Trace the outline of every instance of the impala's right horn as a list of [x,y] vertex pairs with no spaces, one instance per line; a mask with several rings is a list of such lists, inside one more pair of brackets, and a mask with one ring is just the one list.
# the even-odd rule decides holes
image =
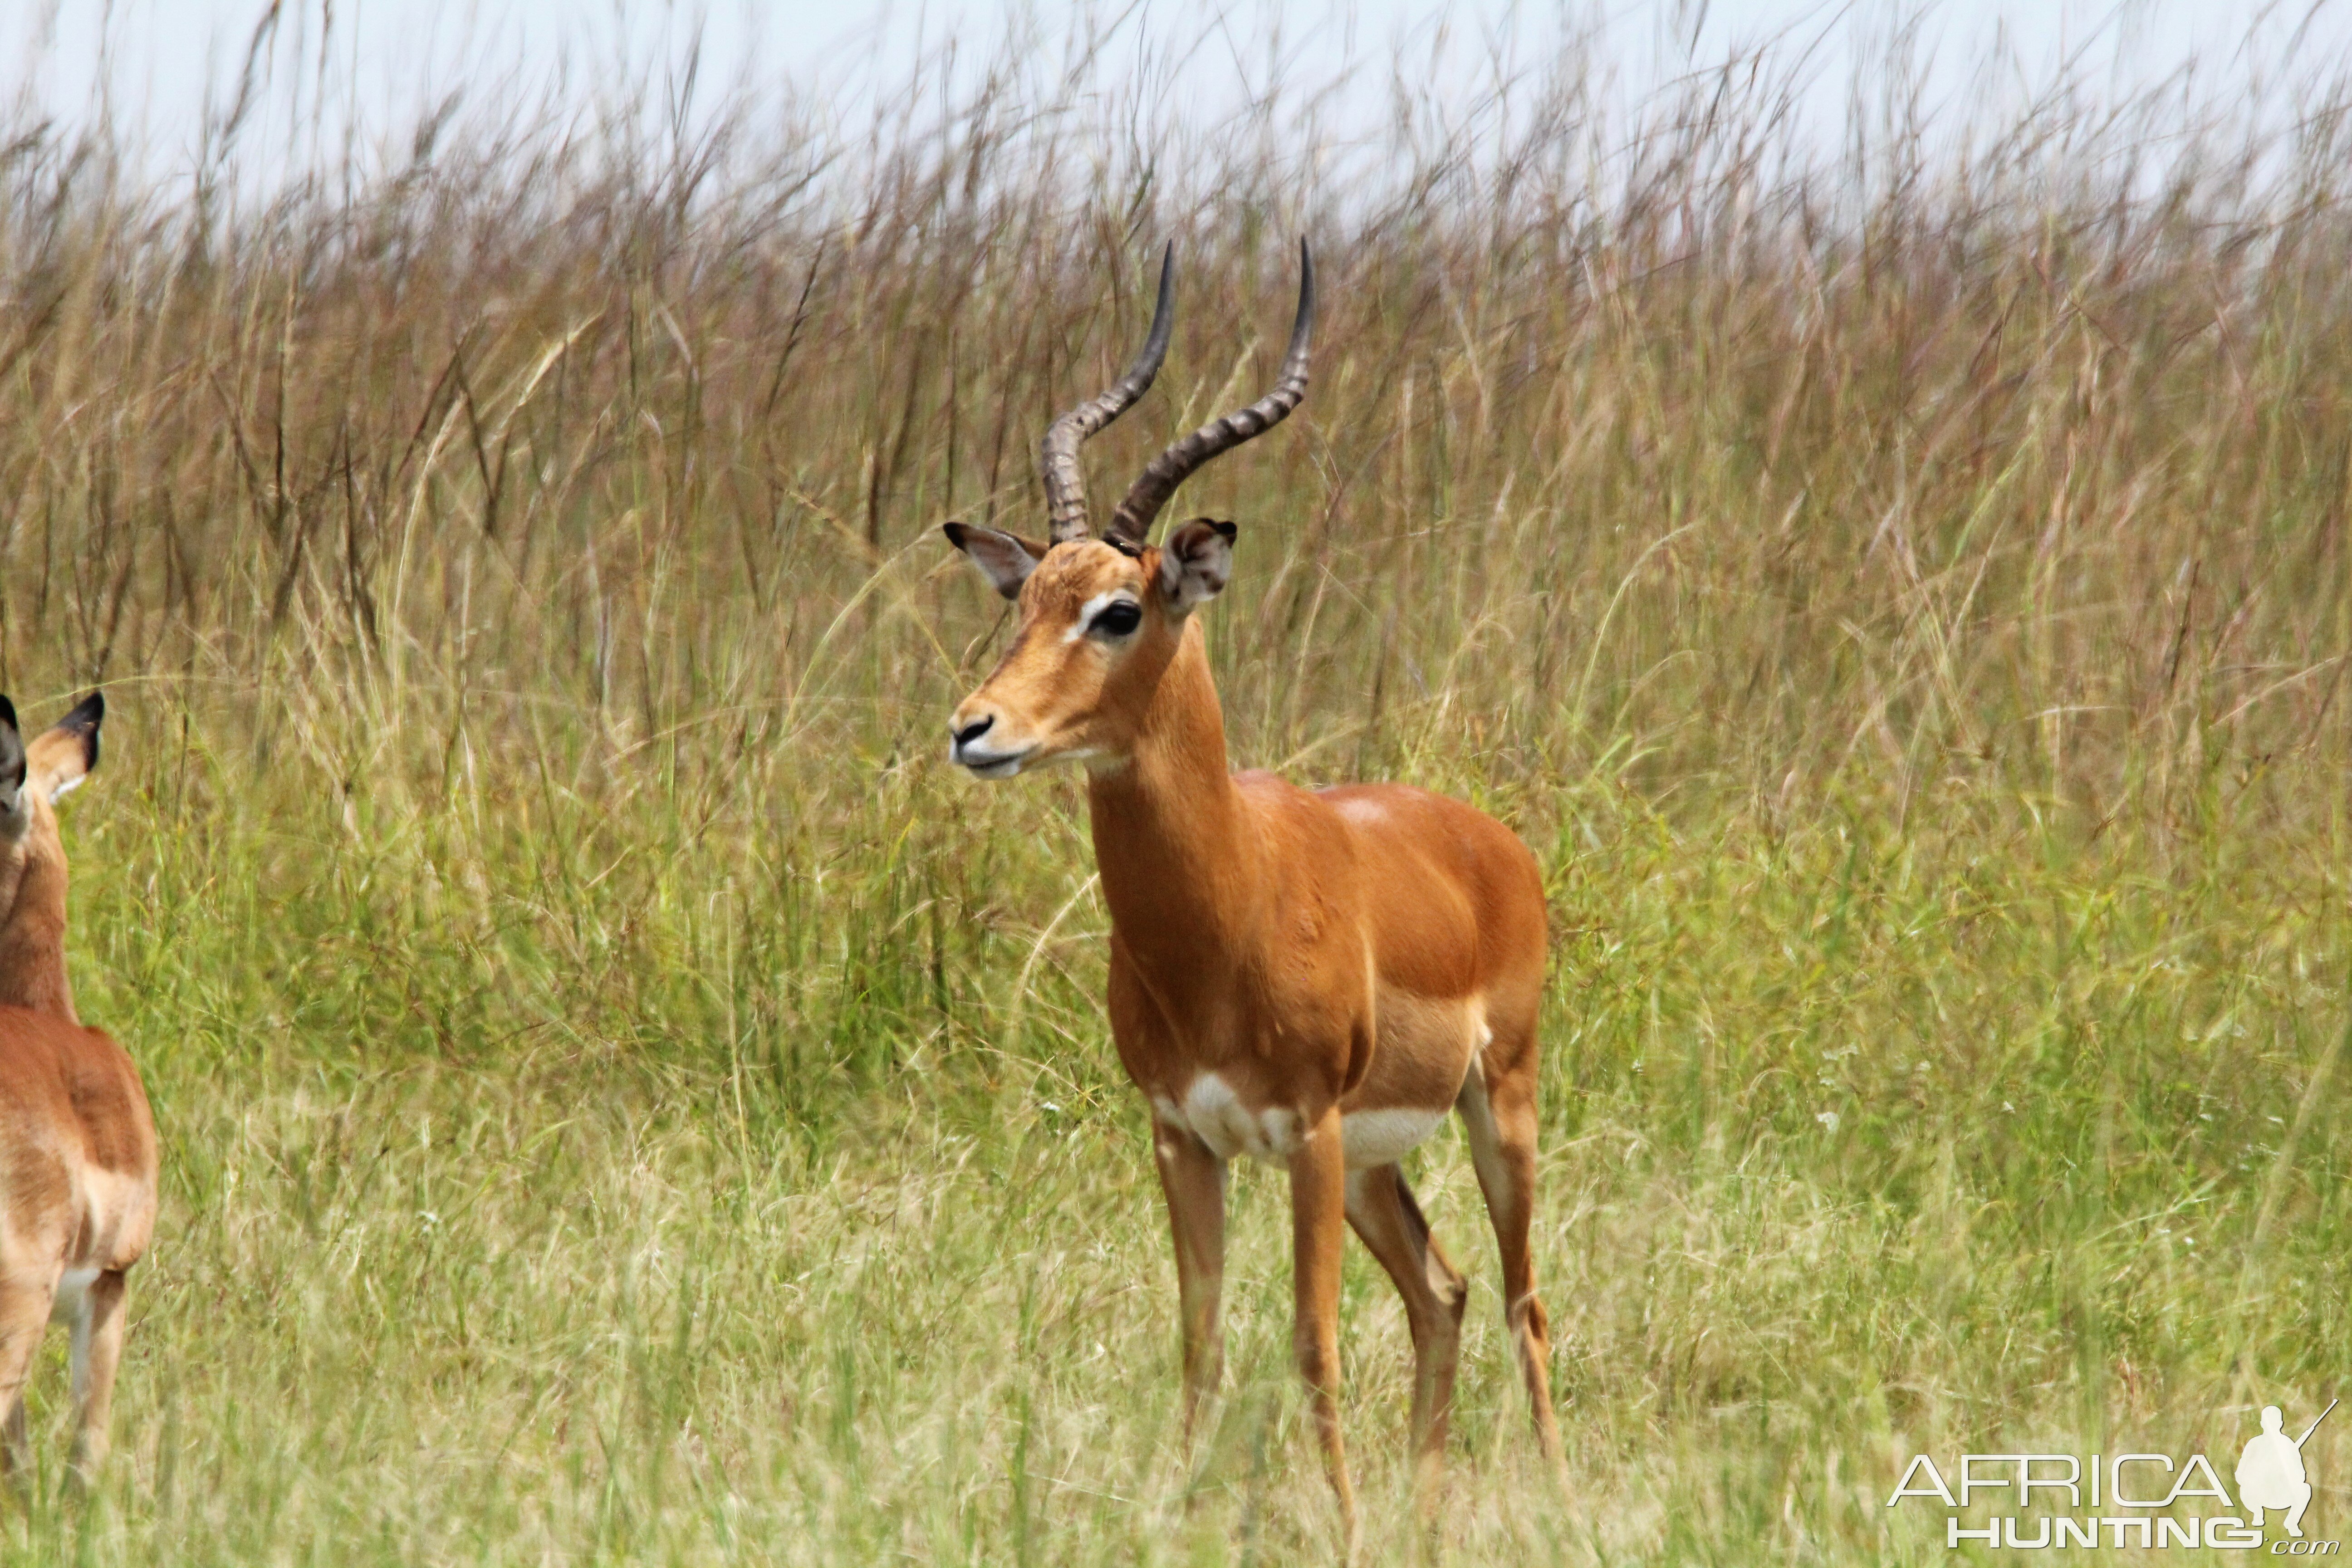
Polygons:
[[1165,357],[1172,331],[1174,274],[1172,240],[1164,250],[1154,315],[1145,345],[1123,375],[1100,395],[1065,413],[1049,426],[1041,445],[1042,473],[1049,506],[1049,541],[1055,544],[1087,539],[1090,533],[1084,476],[1077,454],[1081,444],[1128,409],[1150,388]]
[[1161,507],[1182,481],[1213,458],[1257,436],[1287,416],[1302,400],[1307,387],[1310,342],[1316,310],[1314,270],[1307,241],[1300,242],[1301,289],[1292,335],[1275,387],[1257,402],[1213,421],[1171,446],[1150,462],[1130,488],[1111,520],[1107,534],[1142,546]]

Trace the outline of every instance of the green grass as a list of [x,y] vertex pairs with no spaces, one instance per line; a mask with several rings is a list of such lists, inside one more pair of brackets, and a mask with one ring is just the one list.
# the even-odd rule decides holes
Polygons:
[[[673,839],[561,912],[533,859],[476,860],[434,841],[463,811],[418,812],[404,829],[304,835],[231,799],[183,815],[128,744],[75,808],[84,1009],[139,1044],[168,1137],[169,1224],[142,1270],[110,1485],[79,1527],[36,1511],[16,1531],[81,1531],[97,1561],[872,1559],[1223,1561],[1247,1542],[1314,1552],[1324,1500],[1288,1392],[1286,1218],[1278,1176],[1246,1167],[1237,1184],[1232,1397],[1196,1475],[1176,1451],[1171,1274],[1139,1117],[1092,1017],[1100,946],[1079,930],[1011,1034],[1024,940],[951,925],[943,1011],[914,938],[895,990],[843,941],[792,962],[767,946],[803,893],[757,875],[781,829],[747,820],[730,910],[723,856]],[[1693,839],[1612,791],[1567,782],[1559,799],[1595,842],[1562,855],[1541,1249],[1572,1453],[1570,1498],[1545,1489],[1506,1360],[1476,1188],[1450,1134],[1420,1159],[1427,1206],[1475,1280],[1448,1537],[1461,1557],[1901,1556],[1876,1508],[1912,1448],[2232,1442],[2214,1413],[2257,1394],[2309,1405],[2343,1376],[2345,1197],[2326,1072],[2341,1049],[2343,939],[2326,879],[2153,878],[2130,852],[2025,862],[2000,836],[1823,826]],[[1386,1282],[1352,1257],[1346,1310],[1349,1410],[1375,1541],[1410,1539],[1401,1463],[1410,1348]],[[882,850],[797,918],[822,930],[924,930],[891,896]],[[971,787],[928,774],[878,819]],[[1006,808],[1058,816],[1051,788]]]
[[[1913,1451],[2234,1451],[2263,1401],[2315,1412],[2352,1372],[2346,808],[2347,232],[2326,138],[2252,181],[2220,153],[2161,199],[2119,203],[2095,134],[2052,152],[2025,129],[1975,164],[1759,185],[1726,112],[1651,179],[1583,188],[1567,78],[1525,87],[1528,125],[1344,190],[1246,137],[1180,174],[1154,142],[1058,184],[1047,153],[1091,121],[1083,83],[1032,102],[1012,89],[796,195],[791,148],[676,202],[687,169],[521,139],[216,224],[35,137],[6,163],[0,282],[21,306],[0,345],[0,675],[33,721],[97,679],[111,701],[102,770],[67,809],[79,1003],[142,1061],[166,1142],[164,1220],[134,1290],[112,1468],[87,1506],[44,1482],[0,1515],[5,1550],[96,1563],[1319,1561],[1334,1528],[1288,1374],[1286,1211],[1277,1174],[1236,1177],[1228,1398],[1194,1463],[1178,1450],[1173,1277],[1139,1112],[1101,1023],[1104,929],[1075,780],[980,787],[943,763],[943,716],[994,658],[1003,621],[934,531],[950,515],[1035,525],[1034,437],[1139,331],[1150,237],[1185,238],[1185,316],[1161,386],[1089,449],[1098,501],[1167,435],[1258,388],[1285,319],[1287,235],[1316,234],[1330,293],[1313,395],[1291,424],[1203,476],[1181,504],[1242,520],[1234,588],[1208,614],[1238,763],[1417,782],[1478,800],[1537,847],[1555,909],[1539,1244],[1570,1484],[1546,1483],[1508,1367],[1476,1187],[1450,1131],[1415,1157],[1424,1205],[1475,1284],[1449,1496],[1428,1544],[1404,1496],[1409,1349],[1401,1310],[1360,1250],[1345,1286],[1346,1413],[1374,1561],[1943,1562],[1940,1513],[1881,1506]],[[2340,1420],[2313,1440],[2316,1537],[2352,1511],[2352,1445]],[[54,1467],[62,1368],[50,1353],[36,1403]]]

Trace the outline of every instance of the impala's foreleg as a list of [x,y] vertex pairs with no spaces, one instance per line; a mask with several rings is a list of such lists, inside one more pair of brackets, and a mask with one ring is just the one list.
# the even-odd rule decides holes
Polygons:
[[1183,1419],[1186,1447],[1192,1445],[1201,1414],[1215,1393],[1222,1376],[1223,1352],[1220,1315],[1223,1258],[1227,1165],[1188,1131],[1157,1121],[1154,1127],[1154,1150],[1173,1236],[1179,1281],[1184,1384]]
[[19,1482],[29,1478],[31,1458],[25,1408],[25,1394],[33,1363],[48,1323],[54,1290],[0,1277],[0,1408],[6,1411],[5,1450],[0,1450],[0,1467]]
[[1433,1503],[1442,1468],[1459,1355],[1460,1327],[1467,1294],[1465,1281],[1441,1249],[1396,1163],[1347,1173],[1347,1215],[1357,1235],[1384,1268],[1402,1298],[1414,1346],[1415,1379],[1412,1427],[1424,1507]]
[[1339,1365],[1338,1327],[1339,1288],[1346,1232],[1346,1173],[1339,1111],[1334,1104],[1309,1128],[1289,1162],[1294,1224],[1295,1354],[1308,1392],[1310,1408],[1351,1550],[1356,1538],[1356,1513],[1339,1415]]
[[74,1472],[85,1481],[92,1477],[110,1451],[108,1430],[111,1396],[123,1343],[127,1284],[123,1271],[103,1271],[89,1287],[72,1327],[71,1363],[72,1394],[78,1412],[78,1431],[73,1454]]
[[1558,1461],[1561,1449],[1550,1394],[1548,1316],[1536,1293],[1529,1237],[1535,1204],[1537,1133],[1535,1053],[1531,1042],[1517,1054],[1517,1067],[1501,1071],[1474,1064],[1458,1100],[1482,1192],[1497,1240],[1502,1269],[1507,1329],[1523,1377],[1538,1440],[1546,1458]]

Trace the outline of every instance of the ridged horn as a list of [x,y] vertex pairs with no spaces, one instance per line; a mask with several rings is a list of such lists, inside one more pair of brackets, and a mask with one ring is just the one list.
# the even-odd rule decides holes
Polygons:
[[1207,424],[1164,450],[1150,463],[1129,489],[1106,531],[1138,546],[1144,544],[1159,511],[1182,481],[1213,458],[1260,435],[1288,416],[1301,401],[1307,388],[1310,342],[1316,307],[1313,263],[1307,241],[1300,241],[1301,285],[1297,311],[1287,350],[1275,387],[1255,404]]
[[1055,544],[1088,538],[1089,527],[1084,477],[1078,457],[1079,446],[1134,404],[1151,384],[1166,355],[1172,331],[1174,277],[1172,240],[1164,250],[1154,315],[1145,345],[1122,376],[1100,395],[1066,412],[1051,424],[1041,444],[1041,468],[1049,506],[1049,540]]

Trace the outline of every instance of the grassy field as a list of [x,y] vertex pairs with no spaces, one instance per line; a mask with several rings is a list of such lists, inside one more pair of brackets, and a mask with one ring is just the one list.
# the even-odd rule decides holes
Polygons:
[[[1643,134],[1590,116],[1568,67],[1438,132],[1412,111],[1349,174],[1295,150],[1279,104],[1208,134],[1106,115],[1092,79],[983,84],[953,112],[663,145],[614,131],[457,126],[415,162],[255,201],[142,184],[96,143],[26,133],[0,159],[0,678],[35,721],[101,681],[110,700],[104,767],[68,809],[79,1003],[142,1062],[166,1143],[164,1221],[134,1289],[112,1468],[85,1506],[45,1479],[0,1517],[0,1550],[100,1563],[1274,1563],[1328,1559],[1334,1526],[1289,1377],[1286,1206],[1276,1173],[1236,1173],[1229,1398],[1193,1463],[1178,1450],[1173,1277],[1144,1130],[1103,1026],[1104,916],[1074,777],[982,787],[945,765],[944,715],[996,657],[1004,618],[936,534],[949,517],[1039,528],[1034,438],[1139,337],[1156,240],[1183,247],[1183,315],[1159,388],[1088,452],[1099,495],[1176,431],[1259,390],[1287,327],[1290,237],[1316,237],[1328,289],[1315,386],[1300,416],[1193,483],[1176,505],[1242,521],[1234,584],[1208,617],[1237,764],[1421,783],[1478,801],[1538,848],[1556,915],[1539,1242],[1570,1484],[1546,1482],[1512,1382],[1475,1183],[1451,1131],[1414,1157],[1425,1205],[1474,1286],[1450,1491],[1433,1538],[1413,1527],[1402,1461],[1411,1356],[1401,1310],[1360,1248],[1348,1264],[1346,1406],[1372,1561],[1882,1563],[1946,1560],[1941,1513],[1882,1506],[1911,1453],[2206,1448],[2225,1470],[2265,1401],[2299,1421],[2352,1384],[2347,1085],[2352,313],[2342,109],[2320,105],[2297,145],[2190,144],[2163,178],[2063,103],[1959,155],[1892,130],[1836,167],[1792,164],[1769,92],[1746,77],[1696,82]],[[2314,1536],[2335,1538],[2352,1510],[2352,1421],[2313,1439]],[[61,1346],[36,1394],[46,1456],[60,1454]]]

